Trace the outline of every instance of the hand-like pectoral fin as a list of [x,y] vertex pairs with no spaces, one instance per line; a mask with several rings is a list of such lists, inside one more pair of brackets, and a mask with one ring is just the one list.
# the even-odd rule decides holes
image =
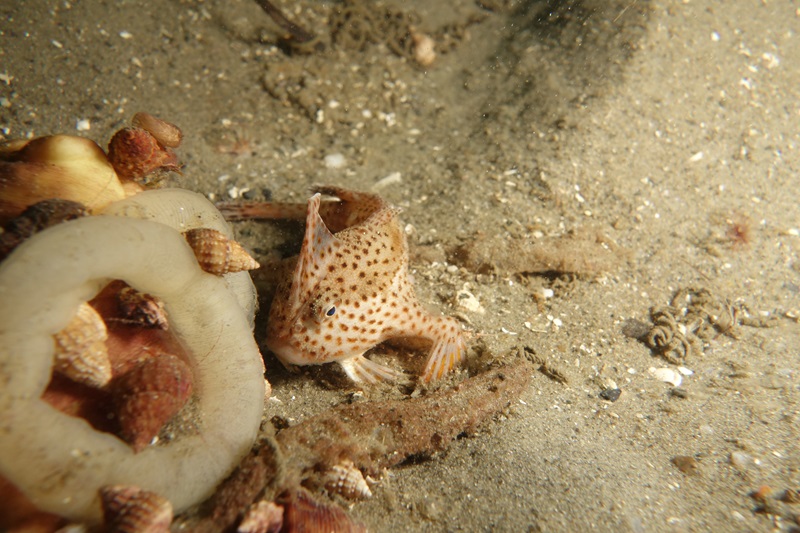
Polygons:
[[408,381],[408,376],[404,373],[371,361],[362,355],[361,355],[338,362],[349,378],[355,382],[365,382],[373,384],[383,381],[391,382],[404,383]]
[[454,368],[464,359],[466,352],[466,346],[463,335],[457,322],[453,319],[449,319],[441,318],[446,323],[441,327],[445,328],[440,337],[435,342],[422,375],[422,381],[426,383],[441,378]]

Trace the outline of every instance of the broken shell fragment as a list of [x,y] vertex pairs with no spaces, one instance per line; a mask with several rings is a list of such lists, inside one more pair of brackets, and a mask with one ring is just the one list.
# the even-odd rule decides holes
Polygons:
[[144,112],[137,112],[132,119],[132,126],[142,129],[148,132],[161,144],[165,147],[172,148],[176,148],[181,145],[183,134],[179,127],[171,123]]
[[251,506],[237,529],[237,533],[277,533],[282,530],[283,522],[283,507],[270,501],[263,500]]
[[290,531],[325,532],[334,531],[342,533],[361,533],[366,532],[366,528],[360,524],[353,521],[339,505],[316,502],[308,492],[300,488],[292,493],[288,493],[280,500],[284,508],[284,531]]
[[173,517],[173,509],[169,501],[155,493],[132,486],[117,485],[104,487],[100,490],[105,524],[107,529],[116,533],[167,533]]
[[212,274],[219,275],[256,269],[260,266],[244,249],[240,244],[235,241],[228,239],[219,231],[207,228],[197,228],[184,233],[185,238],[194,252],[200,265],[203,270]]
[[426,67],[432,65],[436,58],[435,43],[431,37],[423,33],[412,31],[411,36],[413,44],[413,56],[416,62],[421,66]]
[[682,382],[682,377],[680,373],[670,368],[657,368],[651,367],[648,372],[656,379],[670,384],[677,388]]
[[323,476],[323,483],[325,487],[329,492],[338,494],[350,500],[362,499],[371,497],[372,493],[361,471],[350,461],[347,460],[330,468]]
[[132,369],[117,379],[114,385],[115,399],[122,437],[138,452],[145,448],[159,432],[166,422],[179,412],[191,395],[192,389],[192,376],[188,365],[176,356],[162,353],[158,354],[139,363]]
[[182,167],[176,155],[171,149],[164,146],[149,132],[141,128],[122,128],[111,139],[108,146],[108,160],[121,180],[139,181],[159,170],[179,172]]
[[112,371],[105,342],[108,338],[106,326],[101,316],[87,303],[81,303],[74,317],[66,327],[54,335],[56,343],[54,369],[73,380],[97,388],[102,388],[109,382],[112,376]]
[[163,301],[156,297],[149,294],[139,292],[128,286],[124,286],[117,294],[117,298],[119,309],[124,321],[137,326],[147,328],[155,328],[163,330],[168,330],[168,321]]

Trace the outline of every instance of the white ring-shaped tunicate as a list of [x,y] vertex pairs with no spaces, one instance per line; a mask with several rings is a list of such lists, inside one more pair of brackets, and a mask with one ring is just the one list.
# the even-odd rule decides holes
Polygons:
[[[202,271],[181,233],[162,223],[114,216],[92,216],[56,225],[31,237],[0,264],[0,474],[10,480],[41,509],[75,520],[97,522],[101,516],[97,490],[106,485],[135,485],[167,497],[178,511],[207,498],[253,444],[263,412],[265,389],[262,360],[243,310],[222,279]],[[54,349],[53,334],[66,327],[80,304],[90,299],[111,280],[122,279],[137,290],[162,298],[171,328],[188,348],[198,413],[196,433],[178,436],[175,440],[134,453],[132,448],[115,436],[94,430],[85,420],[63,414],[40,398],[50,380]]]
[[[230,226],[216,207],[201,194],[187,190],[174,188],[175,189],[160,189],[141,192],[126,199],[109,204],[100,214],[150,220],[163,223],[181,232],[199,228],[207,228],[219,231],[228,239],[233,239],[234,236]],[[254,319],[257,302],[256,289],[248,272],[238,272],[223,275],[231,290],[235,294],[247,316],[252,330],[254,326]]]

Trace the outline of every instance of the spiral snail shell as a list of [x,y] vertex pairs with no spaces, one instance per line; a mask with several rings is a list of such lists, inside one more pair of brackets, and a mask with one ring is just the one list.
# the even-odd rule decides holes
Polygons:
[[103,487],[100,491],[106,527],[110,531],[118,533],[167,533],[173,517],[173,509],[169,501],[155,493],[133,486],[115,485]]
[[111,380],[112,370],[105,342],[108,336],[106,326],[101,316],[87,303],[82,303],[79,307],[73,318],[66,327],[54,335],[56,346],[54,369],[64,375],[75,381],[98,388],[104,387]]
[[219,275],[257,269],[260,265],[244,249],[240,244],[235,241],[228,239],[219,231],[208,228],[197,228],[184,233],[185,238],[193,250],[202,269],[212,274]]

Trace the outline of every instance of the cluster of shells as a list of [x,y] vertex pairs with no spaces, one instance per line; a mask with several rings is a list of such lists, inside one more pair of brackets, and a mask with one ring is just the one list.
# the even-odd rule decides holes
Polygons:
[[[270,389],[252,333],[256,293],[247,272],[260,266],[232,237],[231,230],[217,209],[198,193],[160,187],[164,174],[182,169],[174,151],[183,137],[178,127],[141,112],[111,139],[107,151],[85,138],[60,135],[0,144],[0,384],[0,511],[0,530],[59,531],[72,524],[103,524],[106,531],[166,533],[174,517],[209,498],[252,448]],[[308,530],[331,531],[363,531],[338,504],[317,501],[308,490],[296,486],[273,501],[266,499],[245,507],[237,530],[244,533]],[[306,483],[331,497],[352,501],[371,497],[370,481],[350,459],[315,469]]]
[[[255,295],[249,276],[233,276],[260,266],[234,239],[218,211],[200,195],[177,189],[157,189],[165,173],[181,171],[175,151],[182,139],[180,128],[143,112],[112,137],[106,152],[89,139],[60,135],[0,144],[0,294],[0,381],[21,383],[0,393],[0,458],[0,491],[20,492],[31,501],[29,506],[80,521],[97,521],[103,512],[113,531],[142,531],[142,518],[167,525],[147,531],[166,531],[172,518],[172,504],[185,508],[206,496],[251,446],[258,427],[264,395],[263,364],[251,334]],[[197,454],[199,462],[213,462],[196,449],[216,422],[227,424],[210,405],[221,401],[197,396],[200,390],[209,398],[215,394],[235,405],[245,396],[253,403],[239,429],[220,428],[231,452],[187,494],[158,495],[176,482],[156,479],[169,454]],[[77,469],[68,459],[57,458],[40,466],[46,473],[28,478],[23,454],[39,452],[38,430],[24,429],[47,423],[73,428],[77,436],[73,452],[87,456],[85,471],[105,453],[110,459],[86,475],[86,486],[72,495],[73,486],[43,487],[42,478]],[[166,429],[193,401],[207,417],[182,451],[159,452],[175,435]],[[225,393],[228,384],[213,385],[213,364],[197,361],[200,356],[223,366],[217,345],[241,354],[240,392]],[[60,261],[65,265],[63,298],[53,289]],[[23,332],[29,322],[41,323],[44,330],[61,321],[57,330]],[[112,454],[119,454],[118,473],[109,473],[103,486],[104,469],[114,469]],[[216,338],[198,332],[204,327],[217,325]],[[40,354],[43,368],[34,368],[38,355],[25,359],[27,350]],[[153,470],[152,484],[142,468],[135,466],[137,461]],[[168,281],[187,284],[185,291],[170,289]],[[28,453],[20,435],[31,435]],[[126,460],[134,472],[128,485]],[[127,444],[108,444],[107,438],[116,438]],[[47,416],[29,410],[31,402]],[[46,437],[41,437],[41,448],[49,448]],[[24,316],[28,307],[35,320]],[[106,452],[93,453],[93,445]],[[36,301],[27,305],[27,294]],[[69,418],[83,420],[76,426]],[[157,290],[139,290],[149,285]]]

